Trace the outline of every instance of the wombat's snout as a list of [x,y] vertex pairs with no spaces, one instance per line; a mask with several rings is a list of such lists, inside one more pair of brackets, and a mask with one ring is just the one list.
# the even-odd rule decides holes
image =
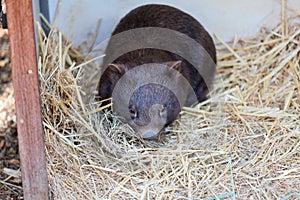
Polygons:
[[148,125],[144,126],[137,127],[138,131],[139,132],[140,132],[142,138],[147,139],[154,139],[158,136],[159,132],[163,129],[166,123],[167,119],[167,112],[164,106],[160,104],[155,104],[151,106],[149,110],[150,123]]
[[142,138],[147,139],[155,139],[158,135],[158,133],[154,131],[150,130],[148,131],[146,131],[141,134],[142,136]]

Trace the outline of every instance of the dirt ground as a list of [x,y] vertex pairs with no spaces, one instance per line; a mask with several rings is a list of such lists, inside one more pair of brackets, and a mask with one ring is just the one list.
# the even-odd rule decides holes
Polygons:
[[12,81],[12,73],[10,61],[9,50],[8,35],[7,30],[0,29],[0,199],[6,200],[11,199],[22,199],[22,187],[20,175],[20,164],[18,152],[17,131],[15,108],[15,103],[13,97],[14,93]]

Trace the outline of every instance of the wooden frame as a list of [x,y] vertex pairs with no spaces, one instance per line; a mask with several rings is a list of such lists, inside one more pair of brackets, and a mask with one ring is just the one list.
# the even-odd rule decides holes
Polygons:
[[48,199],[48,181],[46,167],[45,150],[44,146],[42,120],[39,88],[38,69],[37,64],[36,45],[34,27],[34,21],[32,5],[32,0],[11,0],[6,1],[10,48],[13,78],[13,82],[16,105],[17,117],[19,150],[21,165],[23,190],[25,199]]

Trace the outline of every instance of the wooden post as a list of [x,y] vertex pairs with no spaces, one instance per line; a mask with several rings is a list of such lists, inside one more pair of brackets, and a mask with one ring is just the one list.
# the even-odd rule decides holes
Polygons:
[[25,199],[31,200],[36,199],[40,200],[44,199],[48,199],[48,184],[46,166],[45,151],[44,147],[43,134],[39,88],[37,60],[34,27],[34,22],[32,4],[32,0],[6,0],[7,13],[7,17],[9,36],[13,79],[14,91],[16,104],[18,136],[23,188]]

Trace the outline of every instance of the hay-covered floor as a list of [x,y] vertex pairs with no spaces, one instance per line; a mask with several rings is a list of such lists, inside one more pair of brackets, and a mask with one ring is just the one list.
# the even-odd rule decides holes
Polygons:
[[[41,56],[39,60],[39,68],[43,107],[43,117],[48,172],[52,199],[300,199],[300,130],[299,126],[300,114],[300,44],[300,24],[291,24],[289,19],[284,19],[281,24],[272,30],[264,29],[255,38],[246,40],[239,38],[230,43],[226,43],[216,36],[219,42],[217,75],[212,96],[205,105],[199,105],[195,108],[185,108],[178,119],[172,126],[167,128],[171,132],[156,141],[141,141],[126,124],[121,123],[116,116],[94,112],[99,105],[86,103],[86,96],[90,97],[92,89],[87,91],[82,83],[87,82],[83,73],[89,71],[88,77],[96,77],[87,59],[75,50],[59,31],[53,28],[47,39],[40,29]],[[295,18],[300,18],[297,14]]]

